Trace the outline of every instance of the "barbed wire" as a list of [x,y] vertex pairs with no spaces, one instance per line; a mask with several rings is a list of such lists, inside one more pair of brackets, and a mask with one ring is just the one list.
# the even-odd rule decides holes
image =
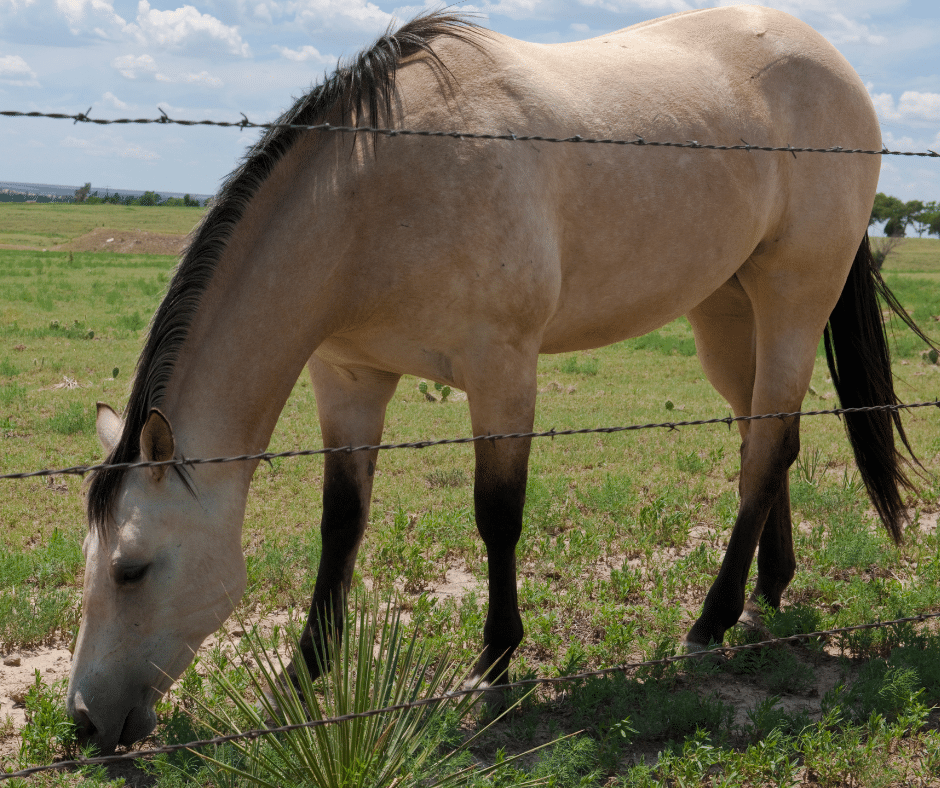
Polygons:
[[940,407],[940,400],[933,401],[807,411],[782,412],[735,417],[731,416],[706,419],[638,424],[634,425],[584,428],[472,436],[468,437],[356,446],[328,447],[316,449],[292,450],[207,458],[178,458],[162,461],[146,461],[72,466],[63,468],[0,474],[0,480],[21,479],[62,475],[83,475],[100,470],[184,466],[251,461],[272,461],[276,459],[368,451],[408,449],[422,449],[431,447],[511,439],[531,439],[592,434],[609,434],[650,429],[666,429],[675,430],[680,427],[725,424],[730,428],[732,423],[809,416],[853,414],[880,411],[896,412],[927,407]]
[[365,126],[345,126],[326,123],[312,125],[284,123],[259,123],[250,121],[243,111],[241,121],[189,120],[169,117],[160,107],[161,116],[157,118],[122,118],[114,119],[92,118],[90,106],[87,111],[74,114],[8,110],[0,111],[0,116],[15,117],[31,117],[68,120],[98,125],[147,124],[170,124],[184,126],[203,126],[248,129],[266,129],[286,128],[333,133],[367,133],[390,137],[407,136],[451,138],[461,140],[493,140],[517,142],[576,143],[650,147],[665,147],[727,151],[758,151],[791,153],[795,157],[797,153],[832,153],[940,158],[940,154],[932,150],[922,151],[906,151],[890,150],[883,144],[881,149],[846,148],[842,146],[818,147],[754,145],[741,139],[741,144],[729,145],[702,143],[696,140],[676,141],[647,140],[638,135],[633,139],[595,138],[578,134],[567,137],[555,137],[540,135],[518,135],[510,131],[504,134],[454,131],[399,129]]
[[[260,729],[255,729],[203,739],[106,756],[84,757],[31,767],[14,772],[0,772],[0,782],[52,770],[101,765],[186,750],[190,751],[237,741],[251,741],[267,736],[336,724],[438,704],[464,696],[489,691],[475,687],[451,691],[445,694],[344,715]],[[548,685],[561,685],[594,678],[604,678],[645,668],[661,666],[718,655],[729,656],[740,652],[771,647],[813,639],[817,640],[860,631],[882,629],[909,623],[919,623],[940,617],[940,611],[906,617],[792,635],[732,646],[718,646],[705,650],[689,652],[601,669],[551,677],[537,677],[496,685],[492,689],[502,691]]]

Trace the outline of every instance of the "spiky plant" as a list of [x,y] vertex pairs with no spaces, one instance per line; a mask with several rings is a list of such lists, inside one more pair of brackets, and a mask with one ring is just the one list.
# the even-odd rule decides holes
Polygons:
[[[484,777],[514,761],[514,757],[490,766],[474,764],[466,749],[489,725],[451,749],[443,746],[446,731],[469,715],[482,696],[463,694],[433,704],[316,727],[304,727],[230,745],[236,752],[201,753],[217,784],[237,784],[285,788],[314,785],[323,788],[407,788],[413,786],[450,788]],[[350,616],[342,643],[332,640],[328,647],[332,669],[313,681],[301,660],[297,660],[299,689],[276,680],[286,667],[281,655],[263,650],[254,634],[248,634],[248,652],[257,667],[251,673],[256,702],[245,697],[221,670],[211,674],[232,705],[211,707],[200,703],[213,728],[225,734],[274,725],[293,725],[313,720],[347,715],[445,695],[460,684],[461,670],[447,655],[431,654],[417,636],[405,637],[398,609],[373,597],[356,606],[360,614]],[[296,647],[297,630],[289,633]]]

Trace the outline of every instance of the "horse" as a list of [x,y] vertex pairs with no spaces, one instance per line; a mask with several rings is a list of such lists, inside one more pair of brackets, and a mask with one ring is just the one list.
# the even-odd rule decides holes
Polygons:
[[[688,315],[705,375],[738,416],[799,411],[824,331],[835,386],[843,406],[896,404],[867,233],[880,167],[879,157],[443,138],[299,129],[296,124],[438,130],[457,133],[595,137],[781,146],[882,148],[878,120],[864,85],[845,59],[819,33],[787,14],[757,7],[737,6],[679,13],[585,41],[548,45],[516,41],[444,11],[420,15],[345,63],[299,100],[245,153],[192,237],[149,328],[123,416],[99,403],[96,428],[110,464],[263,453],[302,367],[310,371],[325,447],[379,444],[385,412],[402,374],[417,375],[467,392],[473,436],[529,432],[534,425],[537,356],[594,348],[643,334]],[[155,727],[154,705],[239,602],[247,582],[240,534],[255,462],[100,469],[89,482],[82,619],[71,666],[66,706],[82,741],[106,752],[141,739]],[[787,471],[799,452],[799,417],[738,422],[741,441],[740,507],[720,570],[685,641],[689,648],[705,647],[762,604],[775,608],[795,572]],[[524,631],[517,604],[515,547],[522,528],[530,439],[476,440],[473,503],[488,562],[488,603],[481,655],[471,675],[492,689],[503,681]],[[378,452],[370,450],[325,455],[321,521],[322,553],[306,625],[285,682],[303,661],[315,677],[324,643],[341,632],[356,554],[366,527]],[[895,431],[907,442],[897,415],[880,411],[847,416],[849,436],[868,492],[889,533],[900,539],[906,474]],[[753,595],[745,599],[745,582],[756,551],[758,572]]]

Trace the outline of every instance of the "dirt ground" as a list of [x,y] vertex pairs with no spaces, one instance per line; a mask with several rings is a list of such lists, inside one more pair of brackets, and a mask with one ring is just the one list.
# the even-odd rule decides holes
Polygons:
[[[114,230],[106,228],[98,228],[67,243],[43,248],[42,251],[108,252],[180,256],[188,245],[189,236],[159,233],[141,230]],[[0,249],[34,249],[38,247],[6,244],[0,244]]]
[[167,255],[179,256],[187,246],[188,236],[164,234],[139,230],[112,230],[105,228],[98,228],[64,245],[52,247],[55,251],[110,252]]

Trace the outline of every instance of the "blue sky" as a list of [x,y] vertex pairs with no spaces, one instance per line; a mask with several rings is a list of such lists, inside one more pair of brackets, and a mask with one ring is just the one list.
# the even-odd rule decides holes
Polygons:
[[[156,117],[162,107],[170,116],[190,119],[239,120],[241,111],[254,121],[270,120],[334,66],[338,57],[368,45],[395,18],[402,20],[438,3],[403,6],[377,0],[212,0],[189,6],[177,0],[0,0],[0,108],[75,113],[91,107],[97,117]],[[0,180],[71,184],[92,181],[96,186],[212,194],[256,133],[227,129],[138,126],[95,127],[62,121],[0,118]],[[940,3],[933,0],[773,0],[765,4],[793,13],[820,31],[844,53],[869,87],[881,118],[884,142],[891,148],[940,150]],[[584,38],[677,11],[732,3],[710,0],[470,0],[459,9],[483,14],[482,23],[503,33],[531,41],[554,42]],[[885,158],[880,189],[903,199],[940,200],[940,160]]]

